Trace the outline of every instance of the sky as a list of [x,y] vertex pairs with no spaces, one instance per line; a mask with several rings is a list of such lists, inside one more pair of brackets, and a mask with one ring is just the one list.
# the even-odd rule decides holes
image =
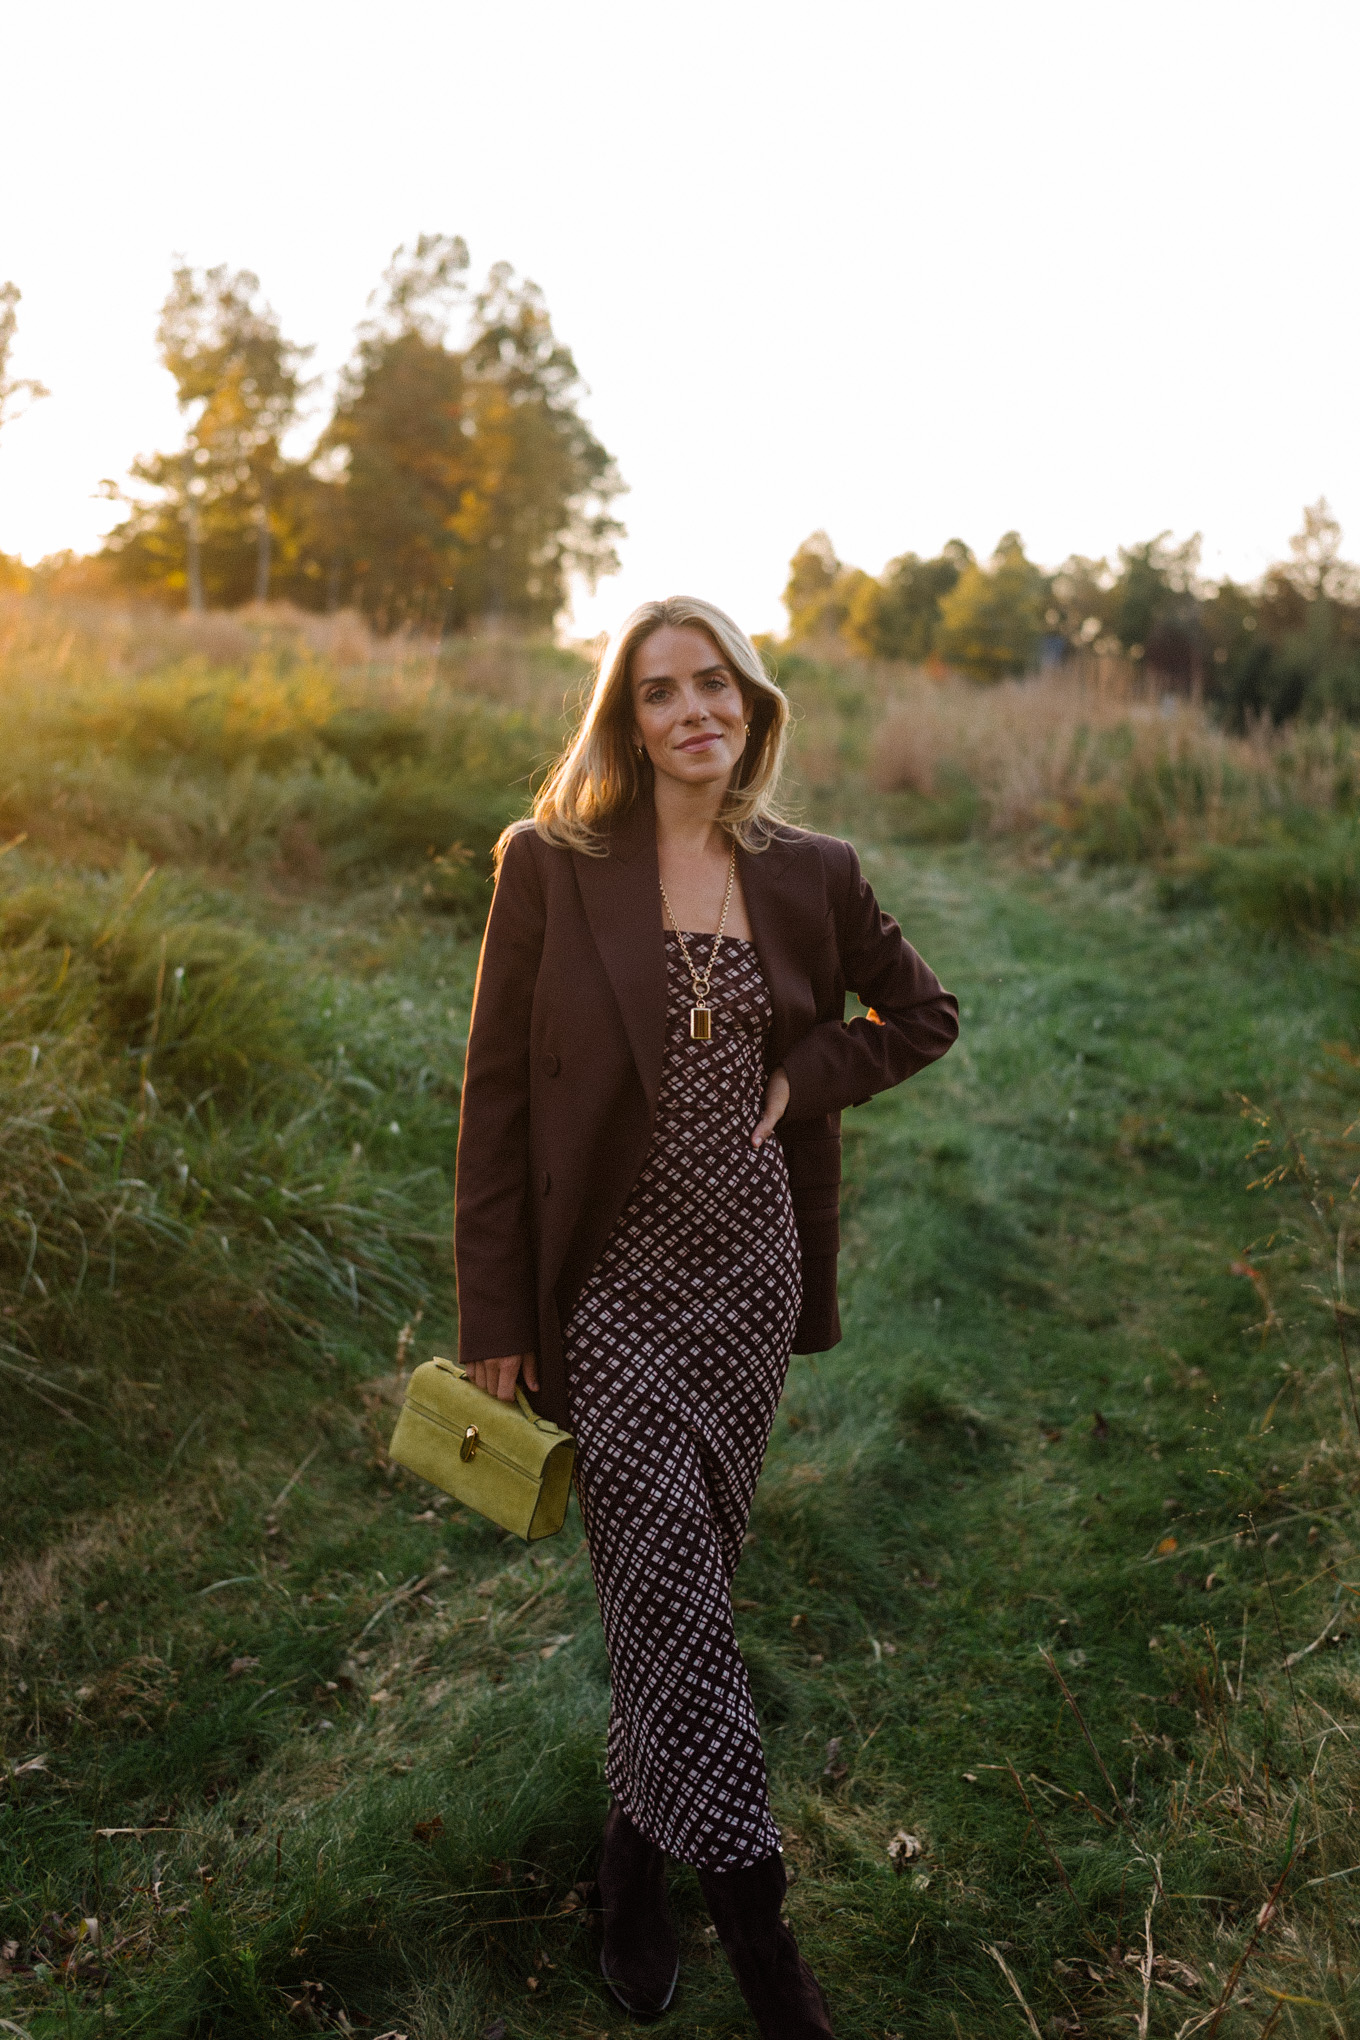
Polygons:
[[1248,578],[1283,554],[1303,504],[1326,494],[1360,555],[1360,400],[1357,385],[1360,10],[1352,0],[837,0],[573,0],[384,0],[238,0],[230,10],[145,0],[51,0],[24,10],[4,8],[0,271],[24,292],[12,372],[39,377],[52,391],[0,438],[0,549],[27,558],[94,546],[117,512],[97,491],[138,455],[178,445],[181,425],[152,337],[173,256],[254,269],[291,338],[316,345],[312,431],[392,249],[423,231],[463,234],[477,274],[501,258],[538,283],[590,390],[583,409],[624,474],[622,572],[575,598],[571,629],[592,634],[647,597],[679,590],[716,600],[752,630],[778,628],[788,555],[811,530],[827,528],[842,558],[869,569],[959,535],[984,555],[1012,527],[1045,565],[1154,536],[1203,532],[1206,569]]

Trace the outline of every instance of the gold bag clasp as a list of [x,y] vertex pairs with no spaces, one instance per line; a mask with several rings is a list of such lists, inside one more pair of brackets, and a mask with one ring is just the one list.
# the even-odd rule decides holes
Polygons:
[[469,1462],[474,1458],[477,1447],[479,1436],[478,1426],[468,1425],[465,1431],[459,1452],[460,1461]]

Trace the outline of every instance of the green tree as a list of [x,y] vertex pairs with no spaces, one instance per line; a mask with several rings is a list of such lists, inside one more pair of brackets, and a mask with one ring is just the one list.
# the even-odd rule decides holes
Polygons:
[[849,643],[844,634],[853,606],[871,577],[859,569],[842,564],[826,531],[817,531],[802,543],[791,559],[783,599],[789,618],[788,641],[795,644],[831,644],[838,640]]
[[941,603],[936,649],[949,663],[975,679],[990,682],[1027,670],[1036,658],[1044,632],[1049,603],[1049,580],[1026,556],[1018,532],[1003,534],[987,568],[975,562],[966,567]]
[[134,462],[132,477],[155,492],[150,500],[130,498],[108,483],[108,492],[131,504],[131,515],[106,541],[128,580],[184,589],[190,609],[202,609],[207,595],[222,603],[269,598],[276,540],[286,528],[282,439],[295,418],[303,390],[302,367],[310,351],[285,340],[273,310],[261,300],[259,280],[251,271],[231,271],[224,264],[202,273],[182,264],[176,268],[156,331],[161,360],[175,379],[179,407],[188,420],[185,445],[178,453],[152,455]]
[[1054,633],[1073,651],[1118,649],[1111,622],[1114,578],[1106,559],[1071,554],[1053,577],[1046,620]]
[[866,576],[853,598],[844,631],[850,643],[868,657],[923,662],[934,650],[942,603],[968,567],[974,564],[972,552],[961,540],[951,539],[937,557],[924,560],[911,551],[889,562],[878,580]]
[[566,600],[568,575],[579,572],[591,585],[618,565],[614,542],[622,530],[610,507],[623,486],[612,459],[579,414],[583,386],[569,350],[556,338],[541,292],[498,263],[473,301],[465,346],[450,346],[447,325],[462,293],[467,248],[451,237],[426,236],[393,257],[380,313],[365,327],[320,451],[337,475],[333,501],[322,510],[347,593],[382,627],[458,628],[481,616],[532,626],[548,625]]
[[1289,542],[1289,559],[1270,568],[1254,590],[1225,581],[1201,608],[1202,625],[1212,649],[1207,691],[1220,718],[1239,729],[1262,717],[1279,724],[1299,715],[1360,721],[1360,569],[1341,558],[1341,529],[1324,498],[1304,509],[1302,527]]
[[1131,657],[1145,661],[1148,670],[1174,686],[1199,688],[1203,681],[1206,644],[1201,613],[1202,592],[1198,577],[1201,541],[1198,533],[1177,546],[1166,531],[1156,538],[1119,551],[1120,571],[1110,594],[1109,619],[1113,632]]

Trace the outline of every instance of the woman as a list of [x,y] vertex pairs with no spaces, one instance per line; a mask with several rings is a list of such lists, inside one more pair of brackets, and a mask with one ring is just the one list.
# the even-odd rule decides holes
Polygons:
[[[678,1944],[666,1907],[665,1856],[692,1864],[745,1998],[767,2040],[830,2034],[824,1997],[779,1914],[786,1886],[751,1695],[734,1634],[729,1593],[790,1351],[822,1351],[837,1343],[839,1111],[901,1081],[944,1053],[957,1035],[957,1004],[878,907],[849,844],[782,825],[774,805],[790,710],[749,639],[716,607],[675,597],[637,608],[606,651],[581,728],[535,803],[533,822],[507,832],[478,974],[463,1093],[455,1209],[461,1357],[478,1387],[509,1400],[520,1378],[540,1409],[576,1435],[578,1489],[612,1671],[607,1776],[612,1796],[598,1873],[604,1913],[603,1974],[623,2006],[644,2015],[666,2008],[678,1974]],[[873,1010],[844,1023],[847,988]]]

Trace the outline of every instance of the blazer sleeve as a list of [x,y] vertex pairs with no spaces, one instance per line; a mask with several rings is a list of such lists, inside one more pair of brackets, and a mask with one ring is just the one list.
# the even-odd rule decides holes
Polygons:
[[462,1364],[536,1350],[538,1343],[535,1261],[529,1221],[529,1047],[532,1006],[542,951],[545,920],[544,899],[528,830],[511,838],[500,869],[480,955],[466,1055],[457,1154],[454,1237],[459,1310],[459,1353]]
[[944,1054],[958,1036],[958,1003],[902,935],[898,922],[883,912],[862,873],[853,846],[843,842],[844,865],[833,888],[838,945],[846,986],[872,1011],[868,1016],[818,1023],[784,1057],[783,1065],[791,1085],[786,1117],[796,1120],[838,1112],[902,1082]]

